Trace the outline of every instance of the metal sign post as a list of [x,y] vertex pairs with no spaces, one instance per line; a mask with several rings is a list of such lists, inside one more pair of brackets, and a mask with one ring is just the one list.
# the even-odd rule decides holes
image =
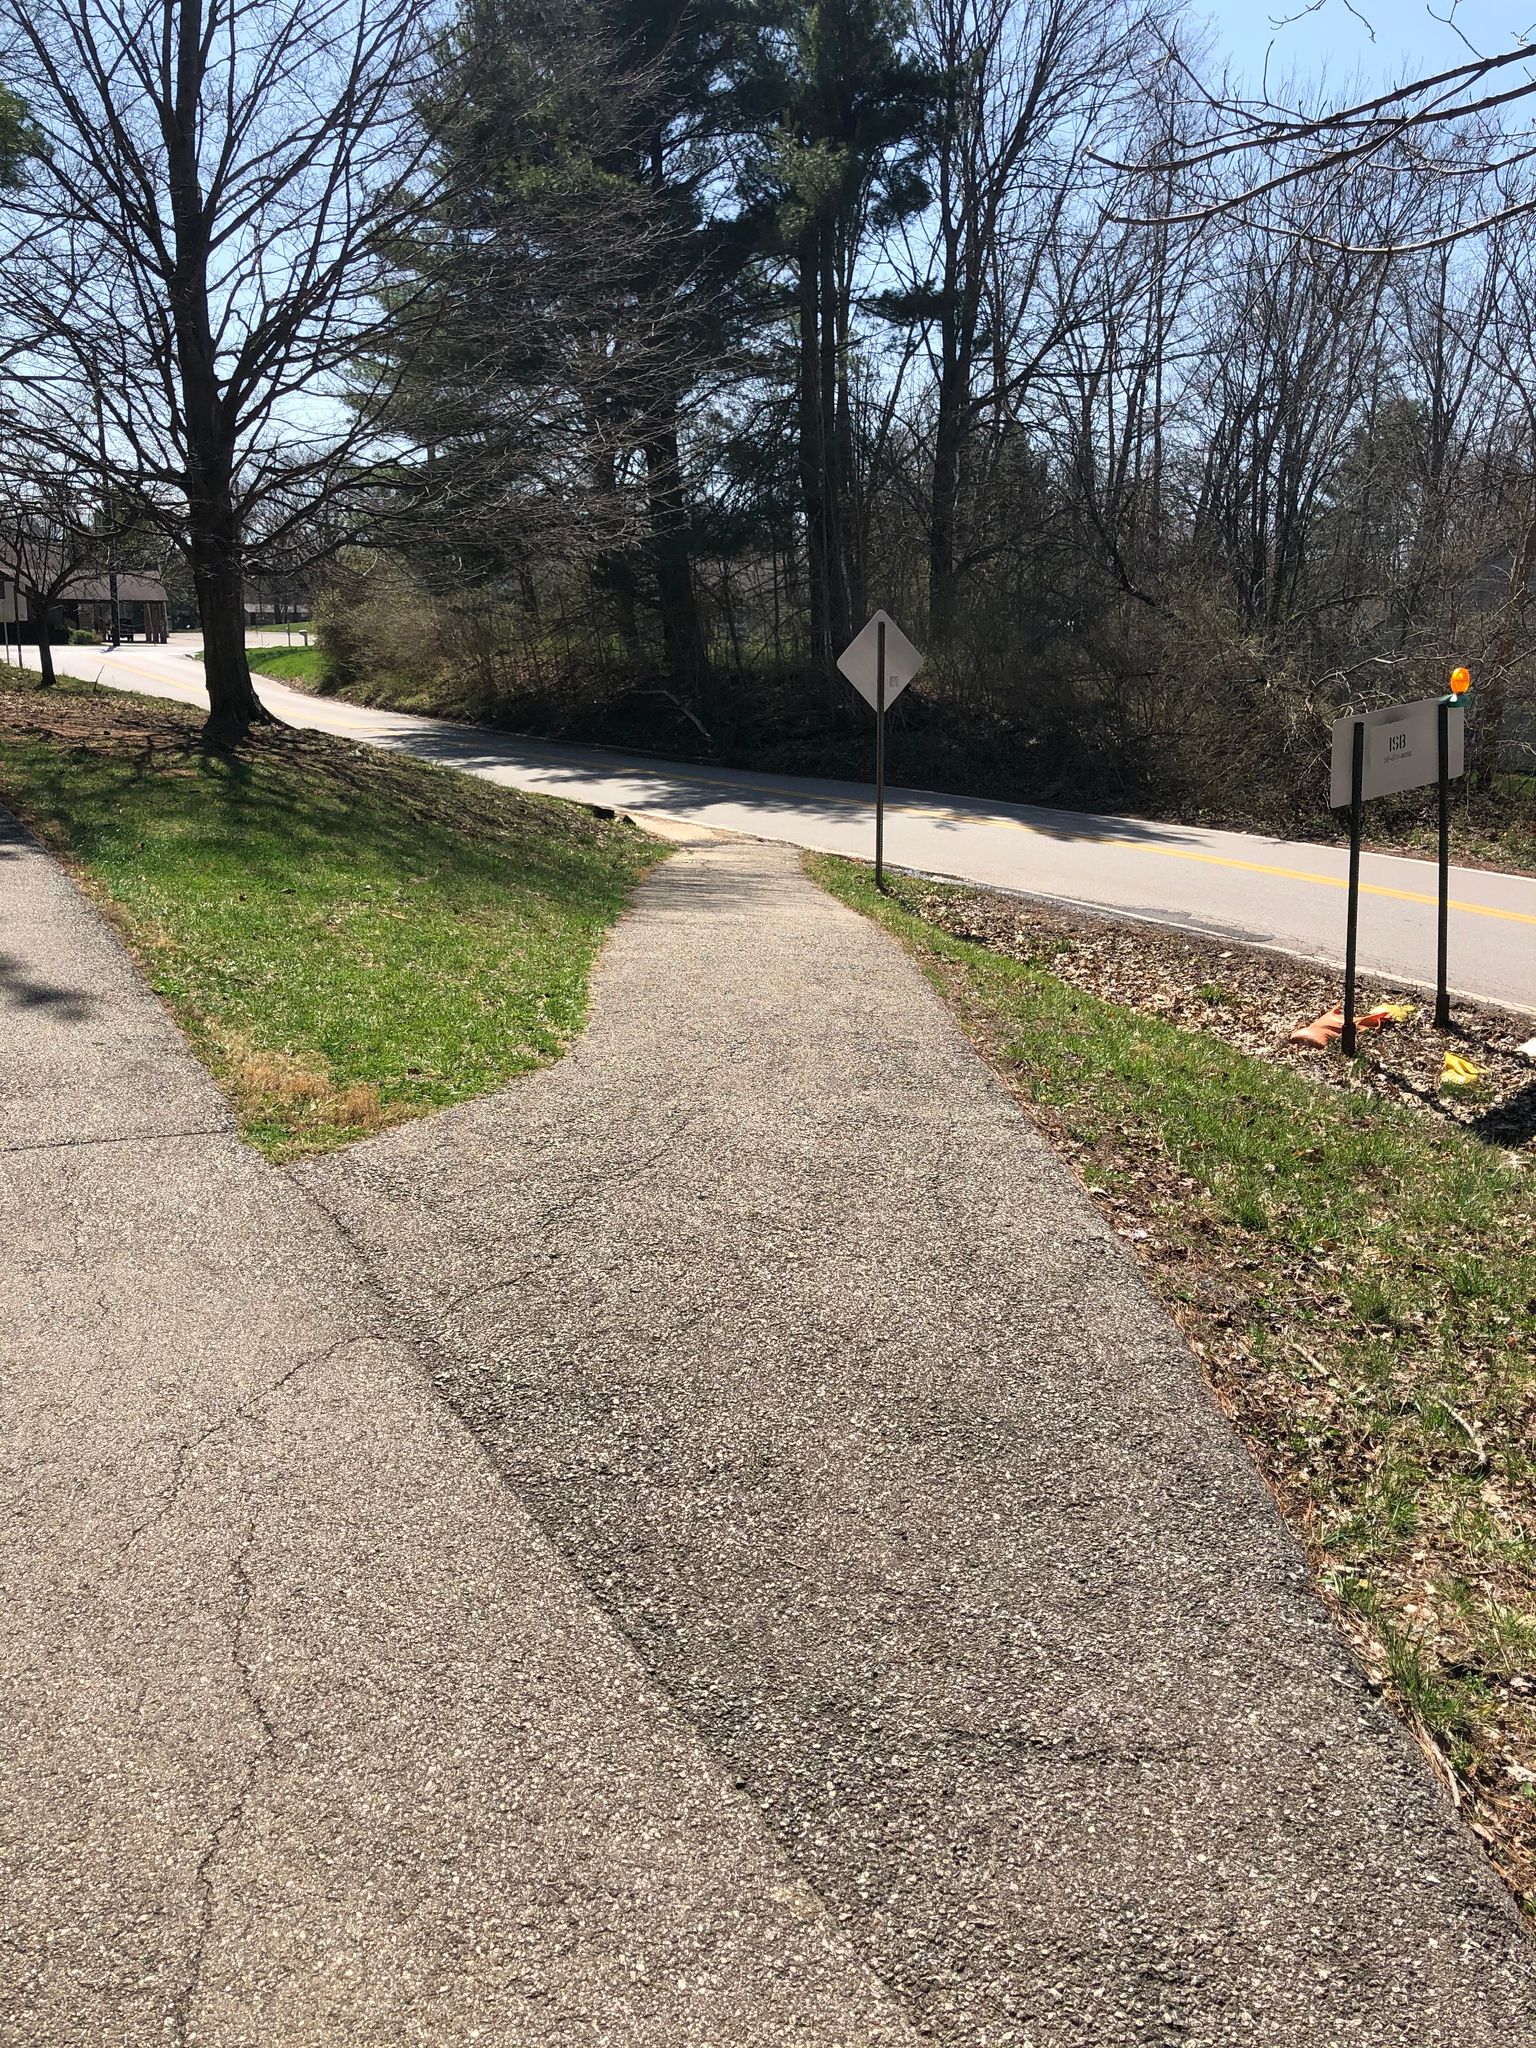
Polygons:
[[1354,722],[1351,765],[1350,846],[1347,915],[1345,978],[1341,1045],[1345,1056],[1355,1055],[1357,1038],[1355,1019],[1358,915],[1365,747],[1365,728],[1362,721]]
[[875,711],[875,878],[878,889],[884,890],[884,823],[886,712],[921,667],[924,658],[883,610],[877,611],[838,658],[837,667]]
[[[1434,1024],[1437,1029],[1448,1030],[1452,1024],[1448,987],[1449,835],[1449,781],[1463,772],[1465,755],[1465,731],[1460,705],[1471,684],[1470,670],[1459,665],[1450,676],[1450,694],[1440,700],[1437,707],[1438,771],[1438,875],[1437,984]],[[1455,727],[1450,726],[1452,710],[1458,713]]]
[[1449,851],[1449,782],[1465,773],[1465,732],[1462,717],[1449,717],[1471,681],[1468,672],[1460,667],[1451,675],[1451,698],[1420,700],[1347,715],[1334,722],[1329,803],[1336,810],[1348,805],[1350,812],[1350,851],[1342,1050],[1349,1055],[1357,1050],[1354,1012],[1363,802],[1436,784],[1439,798],[1439,882],[1436,1026],[1445,1029],[1450,1020],[1447,986]]
[[1436,1005],[1433,1020],[1437,1029],[1447,1029],[1451,1024],[1448,990],[1449,824],[1450,747],[1449,730],[1450,699],[1442,699],[1438,706],[1438,880]]
[[886,698],[886,625],[882,616],[877,623],[876,746],[875,786],[876,790],[875,855],[875,879],[877,889],[884,891],[883,858],[883,822],[884,800]]

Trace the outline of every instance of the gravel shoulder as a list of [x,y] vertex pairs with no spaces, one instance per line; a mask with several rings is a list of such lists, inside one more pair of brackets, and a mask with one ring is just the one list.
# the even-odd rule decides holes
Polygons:
[[1184,1344],[1119,1242],[893,944],[809,883],[785,850],[740,845],[682,850],[644,888],[600,965],[589,1031],[566,1060],[508,1091],[294,1171],[364,1257],[406,1326],[433,1333],[446,1392],[537,1523],[765,1822],[840,1932],[926,2036],[978,2048],[1046,2048],[1091,2042],[1474,2048],[1529,2038],[1536,2015],[1531,1955],[1517,1917],[1401,1727],[1372,1693],[1312,1590],[1305,1562]]

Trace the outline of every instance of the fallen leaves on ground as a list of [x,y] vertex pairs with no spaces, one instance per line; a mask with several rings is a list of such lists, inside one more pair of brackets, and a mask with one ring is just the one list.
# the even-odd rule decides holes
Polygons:
[[[1406,1015],[1361,1038],[1353,1062],[1336,1050],[1291,1044],[1289,1035],[1339,1005],[1342,976],[1332,967],[1143,922],[1119,921],[998,894],[912,885],[908,894],[919,914],[948,934],[1033,964],[1104,999],[1215,1036],[1251,1055],[1289,1066],[1330,1087],[1367,1090],[1472,1128],[1481,1139],[1513,1149],[1536,1150],[1536,1062],[1519,1049],[1530,1036],[1529,1018],[1456,998],[1450,1034],[1433,1029],[1433,997],[1383,976],[1361,975],[1357,1013],[1388,1005]],[[1476,1070],[1477,1087],[1447,1092],[1440,1087],[1447,1053]]]

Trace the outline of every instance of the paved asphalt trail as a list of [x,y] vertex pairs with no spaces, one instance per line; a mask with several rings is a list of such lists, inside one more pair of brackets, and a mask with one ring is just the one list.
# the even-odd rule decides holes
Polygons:
[[1504,2048],[1532,2037],[1536,1992],[1526,1935],[1405,1734],[1363,1685],[1261,1483],[1129,1257],[891,941],[807,883],[786,850],[740,844],[681,851],[649,881],[603,957],[589,1032],[565,1061],[510,1088],[296,1172],[448,1360],[446,1388],[516,1493],[765,1819],[835,1922],[929,2038],[967,2048]]
[[763,1825],[558,1558],[431,1385],[435,1355],[403,1336],[337,1232],[290,1180],[240,1143],[211,1084],[98,920],[43,855],[12,833],[0,837],[0,1495],[0,2042],[18,2048],[771,2048],[914,2048],[916,2036]]
[[[1347,854],[1339,847],[893,789],[887,820],[887,856],[897,865],[1130,914],[1331,961],[1343,953]],[[633,759],[315,697],[259,676],[260,694],[284,720],[403,750],[518,786],[868,858],[872,853],[871,793],[861,785]],[[1536,1015],[1536,878],[1454,869],[1449,953],[1453,988]],[[1365,973],[1432,984],[1435,972],[1435,870],[1429,863],[1396,856],[1366,855],[1359,943]],[[205,703],[196,635],[187,635],[169,648],[130,646],[109,657],[89,648],[57,649],[58,665],[114,685]]]

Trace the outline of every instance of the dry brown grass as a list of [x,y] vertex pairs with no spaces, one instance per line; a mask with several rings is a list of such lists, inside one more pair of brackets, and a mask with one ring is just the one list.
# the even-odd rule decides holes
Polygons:
[[211,1062],[243,1121],[281,1122],[295,1132],[294,1152],[312,1149],[314,1138],[352,1139],[370,1135],[409,1119],[416,1112],[408,1102],[386,1103],[377,1085],[367,1083],[338,1087],[325,1063],[256,1047],[240,1034],[227,1034],[210,1045]]

